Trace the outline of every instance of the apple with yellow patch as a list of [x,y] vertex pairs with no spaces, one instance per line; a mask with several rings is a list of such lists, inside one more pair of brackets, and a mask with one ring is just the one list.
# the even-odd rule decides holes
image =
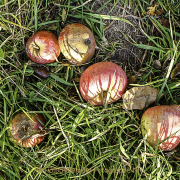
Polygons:
[[58,39],[61,51],[67,60],[71,63],[76,65],[80,65],[87,62],[88,61],[93,57],[95,50],[95,40],[93,35],[90,29],[83,25],[78,23],[73,23],[64,27],[61,32]]
[[60,53],[60,49],[57,38],[53,33],[46,31],[39,31],[37,32],[29,38],[26,44],[26,52],[29,58],[35,62],[41,64],[45,64],[54,62],[58,57]]

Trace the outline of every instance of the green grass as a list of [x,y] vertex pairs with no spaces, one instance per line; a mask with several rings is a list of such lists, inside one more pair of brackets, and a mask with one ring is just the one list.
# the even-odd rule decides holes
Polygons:
[[[89,2],[79,0],[49,1],[45,0],[15,1],[5,1],[0,1],[0,148],[0,179],[37,179],[41,180],[50,179],[149,179],[180,179],[180,172],[179,174],[180,163],[179,148],[177,147],[173,155],[168,156],[163,152],[151,147],[146,140],[141,134],[140,125],[140,119],[144,111],[133,110],[131,111],[126,111],[122,109],[122,99],[106,107],[93,106],[85,102],[79,93],[79,84],[78,79],[81,73],[81,66],[67,65],[62,62],[62,55],[59,57],[57,62],[45,65],[51,72],[50,77],[43,79],[36,75],[30,62],[25,52],[25,44],[29,36],[35,31],[45,29],[50,31],[58,36],[64,24],[72,23],[74,19],[90,27],[95,36],[97,46],[100,50],[92,60],[92,64],[98,61],[104,61],[115,51],[117,44],[111,42],[109,46],[105,45],[105,25],[104,20],[112,20],[131,24],[128,20],[115,16],[99,14],[101,10],[111,3],[111,12],[119,1],[106,1],[94,14],[92,11],[94,4],[92,0],[92,7],[87,6]],[[133,41],[128,40],[138,48],[147,49],[149,55],[144,64],[143,68],[156,75],[150,80],[146,73],[139,78],[137,85],[142,85],[147,84],[160,90],[156,103],[163,104],[180,103],[180,81],[177,76],[173,82],[170,78],[170,74],[175,65],[179,60],[180,51],[179,47],[180,39],[179,41],[180,33],[174,30],[175,22],[179,20],[179,3],[175,4],[174,1],[169,0],[165,1],[158,1],[159,7],[165,11],[165,16],[170,19],[171,23],[170,29],[163,27],[158,20],[153,17],[146,17],[143,21],[139,20],[139,27],[147,37],[149,44],[139,44]],[[13,116],[16,112],[26,112],[41,113],[47,121],[46,126],[49,132],[43,142],[32,148],[23,148],[13,143],[8,136],[9,126]],[[151,6],[148,2],[140,0],[131,1],[123,0],[123,7],[131,8],[136,3],[134,15],[138,17],[138,11],[143,18],[147,15],[141,15],[147,11],[147,7]],[[166,61],[167,57],[171,57],[168,61],[170,65],[166,72],[162,70],[158,70],[153,67],[152,62],[155,59],[159,60],[162,64]],[[152,25],[159,32],[157,37],[151,34],[151,29]],[[164,93],[164,97],[160,99],[161,93]],[[127,68],[128,72],[132,70]]]

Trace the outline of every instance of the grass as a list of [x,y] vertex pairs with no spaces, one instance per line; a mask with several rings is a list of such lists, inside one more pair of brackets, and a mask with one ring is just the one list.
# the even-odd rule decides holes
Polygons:
[[[94,34],[99,52],[92,58],[92,63],[99,61],[104,61],[114,52],[118,45],[116,42],[112,42],[107,46],[104,32],[106,27],[105,20],[109,20],[123,22],[131,24],[131,22],[122,17],[110,16],[109,14],[119,2],[118,0],[112,1],[106,1],[96,12],[98,13],[93,13],[94,1],[85,2],[81,0],[47,1],[32,0],[26,1],[0,1],[0,148],[0,179],[40,179],[114,179],[179,179],[180,175],[179,171],[180,165],[179,147],[171,154],[157,150],[149,145],[145,138],[142,137],[140,127],[140,119],[144,111],[135,110],[129,111],[122,110],[122,99],[106,107],[93,106],[85,102],[79,93],[79,84],[78,80],[81,73],[81,66],[75,66],[67,63],[61,55],[57,62],[45,65],[50,70],[51,74],[48,78],[44,79],[35,74],[32,63],[29,60],[25,52],[25,44],[28,38],[33,32],[43,29],[49,30],[58,36],[64,24],[72,23],[76,20],[90,27]],[[139,0],[131,1],[123,0],[122,8],[131,8],[135,2],[136,6],[133,15],[139,18],[145,17],[143,21],[139,19],[139,27],[148,40],[148,44],[140,44],[130,39],[126,39],[139,48],[147,50],[149,54],[143,64],[142,69],[148,70],[149,74],[145,74],[139,78],[137,85],[141,85],[148,84],[160,90],[156,103],[163,104],[171,104],[179,102],[180,79],[177,76],[173,82],[170,78],[170,75],[177,62],[179,62],[179,42],[180,33],[175,31],[175,24],[179,19],[179,3],[170,0],[164,1],[158,1],[159,7],[165,11],[165,16],[170,19],[171,24],[169,28],[165,28],[154,16],[146,16],[147,8],[151,6],[149,2]],[[13,143],[9,138],[8,132],[10,123],[14,114],[18,112],[26,112],[41,113],[45,118],[47,122],[45,127],[50,130],[44,141],[40,144],[32,148],[23,148]],[[162,70],[158,70],[153,67],[153,62],[154,58],[158,60],[167,67],[167,61],[170,65],[166,72]],[[107,5],[111,5],[111,9],[107,15],[99,14]],[[152,25],[158,33],[156,35],[152,35],[151,29]],[[148,75],[152,73],[156,75],[150,80]],[[126,67],[127,69],[127,75],[132,70]],[[160,99],[161,93],[164,93],[164,98]],[[91,2],[92,6],[87,5]]]

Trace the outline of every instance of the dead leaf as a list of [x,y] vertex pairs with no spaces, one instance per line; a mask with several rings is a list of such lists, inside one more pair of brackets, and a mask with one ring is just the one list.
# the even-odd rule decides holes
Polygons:
[[50,75],[47,69],[44,67],[38,66],[40,67],[33,67],[34,72],[40,76],[44,78],[46,78],[50,76]]
[[62,21],[64,22],[66,19],[66,11],[63,7],[62,14]]
[[[123,109],[130,110],[134,109],[138,109],[141,110],[145,108],[145,106],[147,107],[152,103],[156,101],[157,96],[159,92],[160,91],[156,89],[149,86],[144,86],[140,87],[134,87],[124,93],[122,97],[123,101]],[[162,98],[163,94],[163,92],[161,96]]]
[[147,8],[148,10],[147,14],[150,15],[155,15],[156,9],[155,11],[156,6],[158,6],[156,3],[154,7],[149,7]]
[[76,77],[78,78],[74,78],[75,83],[76,82],[80,82],[80,78]]
[[173,157],[177,160],[180,160],[180,158],[176,156]]
[[62,63],[63,65],[68,67],[70,70],[71,68],[70,64],[66,63]]
[[141,120],[138,114],[136,114],[136,119],[138,119],[140,121]]
[[158,60],[153,61],[153,64],[152,64],[155,69],[160,70],[161,68],[161,62]]
[[131,84],[135,84],[137,80],[136,76],[132,76],[130,77],[129,77],[128,82],[129,86]]
[[171,75],[171,79],[173,79],[178,75],[180,74],[180,63],[178,63],[174,69],[172,71]]
[[161,9],[157,9],[159,10],[156,10],[155,14],[158,16],[163,14],[165,12]]
[[170,26],[169,19],[167,19],[163,17],[162,17],[160,22],[162,26],[169,28]]

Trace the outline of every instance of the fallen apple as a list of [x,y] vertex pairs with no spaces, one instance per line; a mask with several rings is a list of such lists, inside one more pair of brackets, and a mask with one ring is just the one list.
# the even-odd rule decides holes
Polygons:
[[73,64],[80,65],[87,62],[88,61],[93,57],[95,50],[95,40],[93,35],[90,29],[83,25],[78,23],[73,23],[64,27],[61,32],[58,39],[61,51],[67,60]]
[[10,125],[10,133],[12,134],[13,138],[11,138],[14,142],[22,146],[23,147],[31,147],[36,145],[43,141],[44,137],[45,137],[43,127],[45,124],[45,120],[42,115],[38,114],[28,114],[28,115],[21,113],[19,113],[14,116]]
[[151,146],[156,146],[158,142],[159,143],[158,148],[166,151],[170,151],[172,150],[179,144],[180,140],[180,107],[177,105],[170,105],[172,106],[164,105],[160,105],[162,106],[157,106],[149,108],[145,111],[142,117],[141,122],[141,126],[142,134],[143,136],[147,135],[147,140]]
[[114,63],[110,62],[101,62],[94,64],[87,68],[82,74],[80,78],[80,91],[83,98],[91,104],[94,105],[104,105],[109,104],[116,101],[121,98],[126,88],[127,84],[127,78],[125,73],[121,67]]
[[58,57],[60,53],[60,49],[57,38],[53,33],[46,31],[39,31],[37,32],[29,38],[26,44],[26,52],[29,58],[35,62],[37,63],[44,64],[51,63],[55,61]]

